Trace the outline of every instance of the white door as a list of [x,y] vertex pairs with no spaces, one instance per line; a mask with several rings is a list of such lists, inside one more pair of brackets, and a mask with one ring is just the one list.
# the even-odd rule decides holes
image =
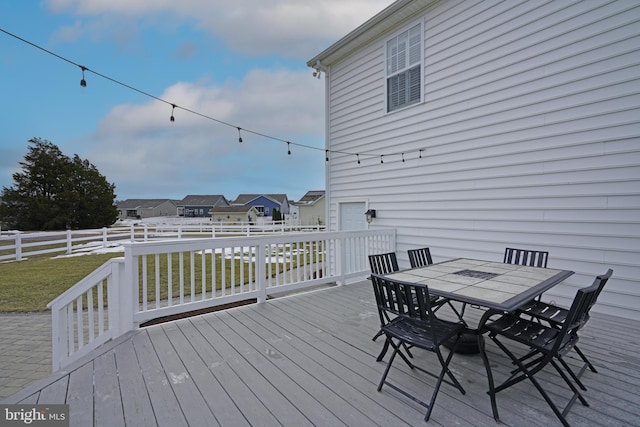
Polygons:
[[340,231],[361,230],[367,229],[367,225],[365,216],[366,208],[366,202],[347,202],[339,204],[340,208],[339,210],[340,220],[339,229]]

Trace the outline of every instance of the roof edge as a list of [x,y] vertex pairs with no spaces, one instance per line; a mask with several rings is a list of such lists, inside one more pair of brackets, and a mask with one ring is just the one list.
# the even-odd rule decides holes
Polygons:
[[[390,21],[389,26],[392,26],[407,19],[407,17],[416,14],[429,6],[437,0],[398,0],[371,18],[307,62],[308,67],[319,69],[323,72],[323,68],[341,58],[361,45],[371,40],[370,30],[389,18],[396,16],[398,18]],[[399,14],[399,12],[407,8],[407,14]],[[407,7],[413,4],[413,8]],[[326,63],[328,59],[330,63]]]

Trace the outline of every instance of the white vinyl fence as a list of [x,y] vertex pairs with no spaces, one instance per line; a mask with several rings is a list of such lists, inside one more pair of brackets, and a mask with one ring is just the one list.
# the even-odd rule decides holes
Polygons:
[[55,232],[34,232],[2,231],[0,235],[0,261],[6,261],[13,260],[20,261],[30,256],[46,254],[63,254],[70,255],[74,251],[88,246],[105,248],[126,241],[146,241],[156,239],[178,238],[264,235],[278,233],[323,231],[325,226],[305,226],[284,222],[267,222],[259,225],[247,223],[182,223],[139,224],[116,227],[107,227],[99,229],[77,230],[70,230]]
[[367,255],[395,250],[395,230],[367,230],[365,231],[298,233],[254,237],[191,239],[123,243],[125,256],[111,260],[48,304],[52,312],[53,364],[54,371],[66,366],[111,339],[137,328],[146,321],[243,301],[265,302],[269,296],[320,285],[347,283],[365,278],[369,273]]

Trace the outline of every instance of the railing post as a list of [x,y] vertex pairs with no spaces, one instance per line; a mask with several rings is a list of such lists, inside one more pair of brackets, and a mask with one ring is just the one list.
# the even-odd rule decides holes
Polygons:
[[22,259],[22,243],[21,232],[18,231],[18,232],[14,234],[14,243],[16,254],[16,261],[21,261]]
[[337,270],[336,275],[340,279],[336,281],[338,286],[346,284],[346,252],[347,254],[346,247],[346,238],[342,236],[338,240],[338,248],[339,252],[336,257],[337,265]]
[[102,233],[103,247],[106,248],[108,243],[107,228],[105,227],[102,228]]
[[265,244],[257,244],[256,247],[255,257],[256,261],[256,285],[259,292],[257,300],[258,303],[262,303],[266,302],[267,298],[266,285],[267,287],[266,270],[266,261]]
[[52,373],[60,369],[61,363],[61,356],[62,349],[66,349],[67,345],[67,328],[63,321],[66,320],[66,316],[60,316],[60,308],[56,305],[51,308],[52,318]]
[[143,231],[144,235],[143,237],[143,241],[148,241],[148,226],[145,222],[145,224],[143,224]]
[[119,335],[129,331],[135,329],[134,319],[134,315],[137,311],[138,307],[138,268],[137,259],[133,254],[133,242],[131,243],[123,243],[125,252],[124,273],[118,276],[118,282],[113,285],[118,287],[118,296],[117,313],[119,325]]
[[132,224],[130,226],[130,238],[131,242],[134,242],[135,240],[135,226],[136,225]]
[[72,233],[70,229],[67,229],[66,232],[66,254],[69,255],[72,253]]

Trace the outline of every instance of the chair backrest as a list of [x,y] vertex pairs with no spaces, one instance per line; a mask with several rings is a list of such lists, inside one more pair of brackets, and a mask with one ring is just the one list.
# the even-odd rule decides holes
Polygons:
[[423,247],[425,248],[413,249],[408,250],[408,254],[411,267],[414,268],[423,266],[433,264],[433,263],[429,247]]
[[596,280],[592,285],[578,290],[565,320],[562,325],[561,331],[557,337],[554,346],[554,353],[564,343],[564,337],[570,334],[576,334],[579,329],[585,324],[585,320],[588,316],[588,312],[595,302],[598,296],[600,283]]
[[590,310],[596,302],[599,296],[607,282],[612,275],[613,271],[612,269],[608,269],[608,270],[605,274],[597,276],[593,284],[596,285],[597,283],[597,291],[595,296],[590,303],[590,304],[586,312],[587,316]]
[[437,321],[432,310],[428,289],[426,285],[410,283],[392,279],[378,274],[372,274],[371,279],[373,284],[376,300],[379,310],[383,310],[398,316],[409,317],[426,321]]
[[511,248],[507,247],[505,250],[503,262],[505,263],[547,268],[548,252],[544,251],[538,251],[525,249]]
[[385,274],[397,271],[399,270],[397,259],[395,252],[391,252],[382,254],[370,255],[368,256],[371,272],[373,274]]

